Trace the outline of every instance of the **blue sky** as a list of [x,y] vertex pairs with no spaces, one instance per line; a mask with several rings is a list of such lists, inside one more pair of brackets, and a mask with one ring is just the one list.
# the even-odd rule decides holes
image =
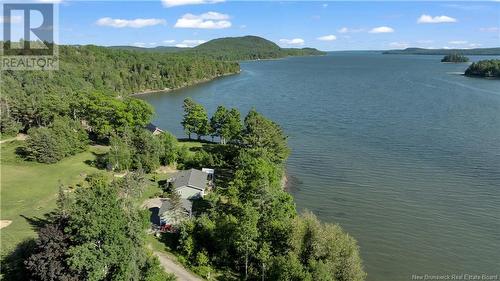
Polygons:
[[500,47],[500,2],[395,2],[365,2],[353,1],[345,2],[323,1],[271,1],[174,0],[142,1],[77,1],[63,0],[59,5],[59,41],[64,44],[131,45],[150,47],[163,45],[192,46],[214,38],[230,36],[257,35],[271,40],[284,47],[315,47],[322,50],[347,50],[392,49],[411,47],[444,48]]

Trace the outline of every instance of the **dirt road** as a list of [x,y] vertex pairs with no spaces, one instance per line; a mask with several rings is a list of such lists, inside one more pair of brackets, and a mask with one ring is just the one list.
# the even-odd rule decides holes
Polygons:
[[173,257],[171,257],[166,254],[160,252],[154,251],[154,253],[158,258],[162,267],[164,268],[166,272],[172,273],[176,276],[179,281],[202,281],[204,280],[195,275],[187,270],[181,265],[177,263],[173,260]]

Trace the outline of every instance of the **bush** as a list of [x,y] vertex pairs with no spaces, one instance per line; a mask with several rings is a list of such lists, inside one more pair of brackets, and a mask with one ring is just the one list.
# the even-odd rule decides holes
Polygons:
[[132,163],[132,159],[133,151],[127,142],[121,138],[117,136],[113,136],[110,140],[110,149],[106,157],[106,164],[109,169],[117,171],[122,171],[127,170],[131,167]]
[[28,137],[24,151],[27,159],[43,163],[54,163],[68,156],[73,155],[84,150],[88,144],[88,135],[78,122],[67,118],[57,118],[50,127],[31,128],[28,132]]

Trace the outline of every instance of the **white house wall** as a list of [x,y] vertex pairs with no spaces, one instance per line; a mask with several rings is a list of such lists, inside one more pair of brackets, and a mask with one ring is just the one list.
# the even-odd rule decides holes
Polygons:
[[181,198],[186,199],[195,198],[203,196],[203,192],[197,189],[192,188],[188,187],[185,187],[177,190],[179,193]]

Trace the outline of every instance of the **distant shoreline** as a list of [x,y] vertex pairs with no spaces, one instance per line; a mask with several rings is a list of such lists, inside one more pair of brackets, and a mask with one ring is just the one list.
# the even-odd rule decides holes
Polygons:
[[146,90],[139,92],[133,93],[129,96],[135,97],[149,94],[162,93],[167,93],[186,88],[193,86],[199,85],[205,83],[229,76],[236,75],[241,73],[241,68],[238,72],[232,73],[228,73],[216,76],[211,78],[201,79],[197,80],[192,83],[178,87],[174,88],[156,89],[152,89]]

